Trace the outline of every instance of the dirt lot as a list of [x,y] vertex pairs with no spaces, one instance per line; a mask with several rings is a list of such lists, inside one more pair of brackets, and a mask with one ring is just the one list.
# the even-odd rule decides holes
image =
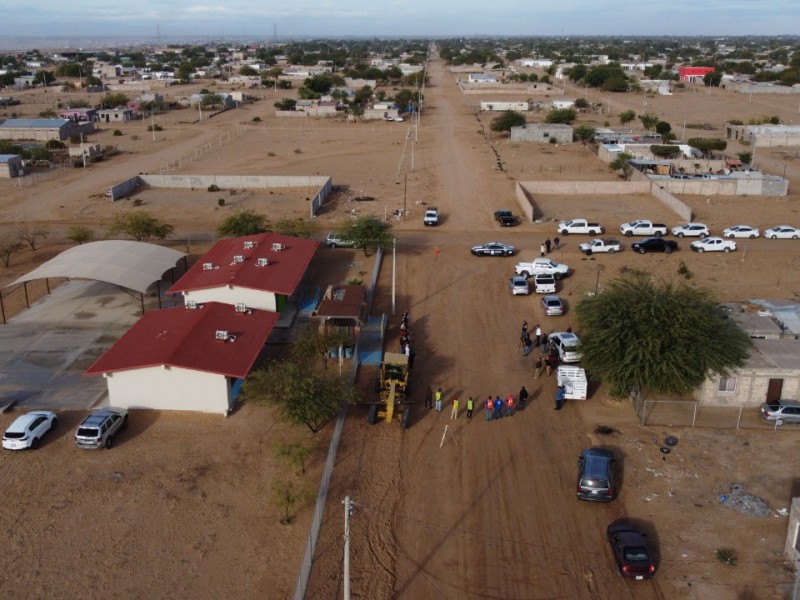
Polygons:
[[[361,598],[766,599],[787,597],[793,577],[782,559],[786,518],[757,518],[730,511],[719,499],[734,481],[768,502],[773,515],[798,491],[794,471],[795,431],[641,427],[628,404],[610,401],[601,385],[587,402],[571,402],[557,415],[553,408],[554,378],[533,379],[532,356],[521,357],[517,344],[518,324],[540,322],[546,331],[577,325],[569,317],[543,318],[534,297],[510,297],[504,286],[516,259],[471,257],[468,247],[494,239],[516,244],[528,258],[553,231],[552,223],[501,230],[491,220],[494,209],[514,207],[513,184],[516,178],[613,179],[584,148],[513,144],[501,138],[486,139],[477,120],[439,61],[433,60],[413,169],[406,139],[409,123],[352,124],[274,120],[271,98],[204,123],[189,123],[186,111],[165,117],[164,138],[149,144],[144,124],[126,125],[123,155],[22,190],[12,182],[0,182],[0,230],[38,222],[51,223],[54,239],[71,223],[87,223],[100,230],[114,211],[132,209],[130,199],[113,205],[99,196],[111,184],[138,172],[151,172],[211,141],[216,149],[184,170],[197,173],[329,174],[351,194],[374,196],[373,202],[350,202],[345,194],[317,220],[322,233],[353,212],[382,214],[408,206],[409,221],[393,221],[398,237],[398,310],[409,309],[416,350],[414,390],[442,386],[447,402],[443,413],[417,409],[409,431],[393,425],[366,426],[364,410],[354,409],[346,422],[308,598],[341,598],[341,499],[350,494],[356,503],[351,541],[353,596]],[[269,448],[274,437],[304,435],[274,423],[268,410],[245,406],[226,420],[196,415],[137,413],[120,445],[110,452],[77,452],[69,437],[80,415],[64,413],[59,435],[34,453],[4,454],[0,466],[6,500],[0,515],[2,588],[19,597],[77,596],[154,597],[290,597],[311,513],[305,505],[292,526],[279,526],[271,481],[295,475],[275,460]],[[793,297],[800,291],[800,247],[790,242],[748,241],[747,250],[723,256],[619,254],[585,261],[571,237],[555,256],[575,269],[563,292],[569,305],[628,265],[672,279],[683,260],[697,282],[714,288],[722,300]],[[709,123],[720,131],[723,119],[779,114],[789,123],[797,108],[784,98],[752,99],[702,90],[666,98],[612,97],[612,113],[643,105],[672,122]],[[684,198],[715,232],[739,220],[763,227],[785,221],[796,224],[797,195],[784,198]],[[651,582],[625,582],[614,572],[604,533],[607,523],[624,515],[641,523],[658,555],[658,576]],[[606,506],[574,500],[575,458],[589,444],[613,448],[624,467],[619,500]],[[268,202],[246,194],[228,206],[148,191],[142,195],[145,207],[178,226],[177,237],[210,232],[227,211]],[[547,216],[597,218],[611,229],[630,218],[649,217],[678,222],[649,197],[619,199],[599,205],[590,198],[540,198]],[[471,419],[449,420],[449,400],[517,392],[524,383],[533,401],[513,418],[485,424],[482,409]],[[344,270],[369,271],[358,252],[322,251],[313,276],[323,283],[341,280]],[[19,257],[2,275],[5,282],[49,252],[57,240],[49,238],[42,252]],[[435,231],[422,228],[419,201],[439,205],[444,221]],[[382,269],[374,311],[390,312],[390,271]],[[734,568],[715,561],[716,548],[735,548],[740,560]],[[324,438],[308,475],[296,479],[312,486],[318,481]],[[678,436],[679,444],[668,456],[658,451],[665,436]],[[292,215],[302,193],[274,212]],[[777,149],[760,157],[776,161],[792,154]],[[218,143],[224,131],[242,129],[235,140]],[[787,174],[796,186],[794,163],[787,158]],[[389,330],[390,345],[396,344],[397,322]],[[360,386],[371,380],[371,371],[363,369]],[[607,436],[595,432],[601,424],[614,430]],[[118,139],[103,131],[100,144]],[[16,415],[0,416],[3,427]]]

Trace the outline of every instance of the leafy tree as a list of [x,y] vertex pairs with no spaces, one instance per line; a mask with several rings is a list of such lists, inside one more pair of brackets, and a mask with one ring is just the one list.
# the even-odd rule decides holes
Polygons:
[[272,228],[274,232],[286,235],[305,239],[309,239],[317,232],[317,228],[314,223],[300,218],[294,219],[282,219],[276,222]]
[[151,214],[145,211],[134,211],[128,213],[115,215],[108,231],[108,236],[111,237],[121,234],[127,235],[137,241],[147,241],[153,239],[165,239],[168,235],[174,231],[174,226],[163,222]]
[[631,110],[626,110],[619,114],[619,120],[621,124],[627,124],[633,121],[636,117],[635,111]]
[[510,131],[511,127],[524,126],[526,122],[525,116],[519,112],[508,110],[510,111],[504,111],[492,120],[490,127],[492,131],[499,132]]
[[224,220],[216,229],[217,236],[224,238],[248,236],[268,232],[268,221],[265,215],[256,212],[252,210],[243,210],[228,216]]
[[347,222],[343,228],[339,231],[344,239],[352,240],[354,243],[354,247],[363,249],[366,256],[369,248],[387,247],[391,244],[393,237],[390,233],[391,225],[376,217],[367,215],[356,219],[352,221]]
[[608,382],[612,396],[621,398],[635,391],[675,394],[688,394],[698,387],[706,378],[715,374],[725,375],[745,363],[751,341],[735,322],[726,317],[708,291],[688,285],[653,280],[649,273],[633,272],[612,281],[601,293],[580,301],[576,307],[576,314],[581,326],[582,364],[590,373]]
[[751,164],[752,158],[752,152],[748,151],[745,151],[737,153],[737,157],[745,164]]
[[66,238],[80,245],[91,240],[94,237],[91,229],[85,226],[77,225],[69,228]]
[[658,157],[667,158],[675,158],[681,155],[683,153],[678,146],[672,145],[651,145],[650,150],[654,156]]
[[630,154],[625,152],[620,152],[616,157],[609,165],[612,170],[616,172],[621,172],[621,173],[627,181],[630,176],[632,169],[628,161],[634,157]]
[[324,368],[328,366],[329,352],[342,346],[348,347],[353,345],[353,335],[349,330],[341,328],[327,328],[322,331],[310,325],[301,331],[299,336],[292,348],[292,356],[303,362],[316,359],[320,359]]
[[720,83],[722,79],[722,73],[719,69],[718,71],[706,73],[703,78],[704,85],[707,87],[719,87]]
[[288,462],[292,465],[300,469],[300,474],[306,474],[308,460],[314,452],[317,446],[317,439],[305,439],[290,441],[281,441],[277,443],[274,448],[275,456]]
[[671,126],[669,122],[663,121],[658,121],[655,125],[656,132],[662,136],[668,135],[671,131]]
[[44,70],[40,70],[35,73],[33,81],[34,85],[50,85],[56,81],[56,75],[51,71]]
[[727,147],[727,141],[723,139],[713,138],[691,138],[687,141],[690,146],[702,151],[706,157],[713,151],[724,151]]
[[113,108],[126,106],[129,101],[129,97],[122,93],[108,93],[102,98],[101,102],[103,106]]
[[221,108],[224,104],[222,96],[218,94],[212,93],[202,93],[199,105],[204,108],[214,109],[215,108]]
[[397,107],[406,107],[412,104],[415,97],[415,93],[412,90],[403,88],[397,91],[395,95],[393,100]]
[[603,91],[616,92],[624,92],[629,91],[630,83],[626,76],[614,76],[605,80],[602,86]]
[[574,130],[574,134],[576,138],[583,143],[585,143],[592,140],[596,133],[596,129],[588,125],[581,125]]
[[9,233],[7,233],[0,236],[0,259],[5,267],[9,267],[12,255],[18,252],[24,248],[23,244],[19,241],[18,237]]
[[650,113],[644,113],[646,114],[639,115],[639,119],[646,130],[652,130],[655,126],[660,120],[658,116],[654,114]]
[[545,118],[545,122],[553,124],[555,123],[560,124],[571,124],[577,117],[577,111],[573,108],[564,108],[560,109],[553,109],[549,111]]
[[265,368],[255,371],[249,375],[244,385],[244,398],[246,402],[275,406],[281,419],[289,423],[306,425],[312,433],[316,433],[339,411],[343,402],[354,403],[358,400],[357,391],[345,379],[331,372],[318,373],[308,367],[306,363],[300,360],[288,359],[281,361],[274,361]]
[[314,496],[312,491],[302,485],[298,486],[293,480],[275,480],[272,485],[273,492],[277,503],[283,510],[283,514],[279,521],[283,525],[291,524],[294,520],[296,515],[294,509],[296,504],[303,504],[310,501]]
[[588,100],[585,98],[581,97],[576,99],[574,104],[576,108],[580,109],[584,109],[588,108],[589,104]]
[[576,83],[582,79],[587,74],[588,70],[587,66],[582,64],[578,64],[568,70],[567,74],[570,80]]
[[283,111],[290,111],[295,109],[297,101],[291,98],[283,98],[283,99],[274,103],[274,105],[278,110]]
[[243,65],[239,70],[239,74],[243,76],[259,76],[259,71],[255,68],[249,65]]

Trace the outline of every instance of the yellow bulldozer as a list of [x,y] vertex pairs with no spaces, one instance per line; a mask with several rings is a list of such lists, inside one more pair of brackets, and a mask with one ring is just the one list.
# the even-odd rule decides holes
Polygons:
[[369,404],[368,421],[372,425],[380,419],[391,422],[395,417],[399,418],[402,428],[407,428],[410,423],[410,405],[414,403],[409,400],[409,375],[408,356],[401,353],[385,352],[375,382],[375,392],[379,394],[379,399]]

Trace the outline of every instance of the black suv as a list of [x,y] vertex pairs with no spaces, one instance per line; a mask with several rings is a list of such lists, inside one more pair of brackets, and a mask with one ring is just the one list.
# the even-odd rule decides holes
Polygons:
[[589,448],[582,451],[578,461],[577,499],[605,502],[613,500],[616,494],[615,481],[615,466],[616,460],[612,452],[599,448]]

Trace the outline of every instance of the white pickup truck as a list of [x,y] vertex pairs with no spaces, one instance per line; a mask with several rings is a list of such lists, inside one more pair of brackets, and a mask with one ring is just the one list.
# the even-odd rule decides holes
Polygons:
[[621,246],[618,240],[611,238],[594,238],[588,242],[579,244],[579,247],[582,252],[587,255],[591,255],[594,253],[606,253],[613,254],[616,252],[621,250]]
[[437,207],[428,207],[425,212],[423,220],[425,226],[435,226],[439,224],[439,212]]
[[579,234],[598,235],[603,233],[603,227],[598,223],[589,222],[585,219],[574,219],[559,223],[557,227],[557,232],[562,235]]
[[520,262],[515,265],[515,270],[516,274],[528,277],[541,273],[548,273],[553,275],[556,280],[560,279],[568,275],[570,270],[567,265],[558,263],[550,259],[541,257],[543,258],[536,258],[530,262]]
[[667,234],[667,228],[665,224],[655,223],[649,220],[637,220],[626,223],[623,223],[620,227],[620,233],[628,237],[635,235],[638,236],[652,236],[659,237]]

